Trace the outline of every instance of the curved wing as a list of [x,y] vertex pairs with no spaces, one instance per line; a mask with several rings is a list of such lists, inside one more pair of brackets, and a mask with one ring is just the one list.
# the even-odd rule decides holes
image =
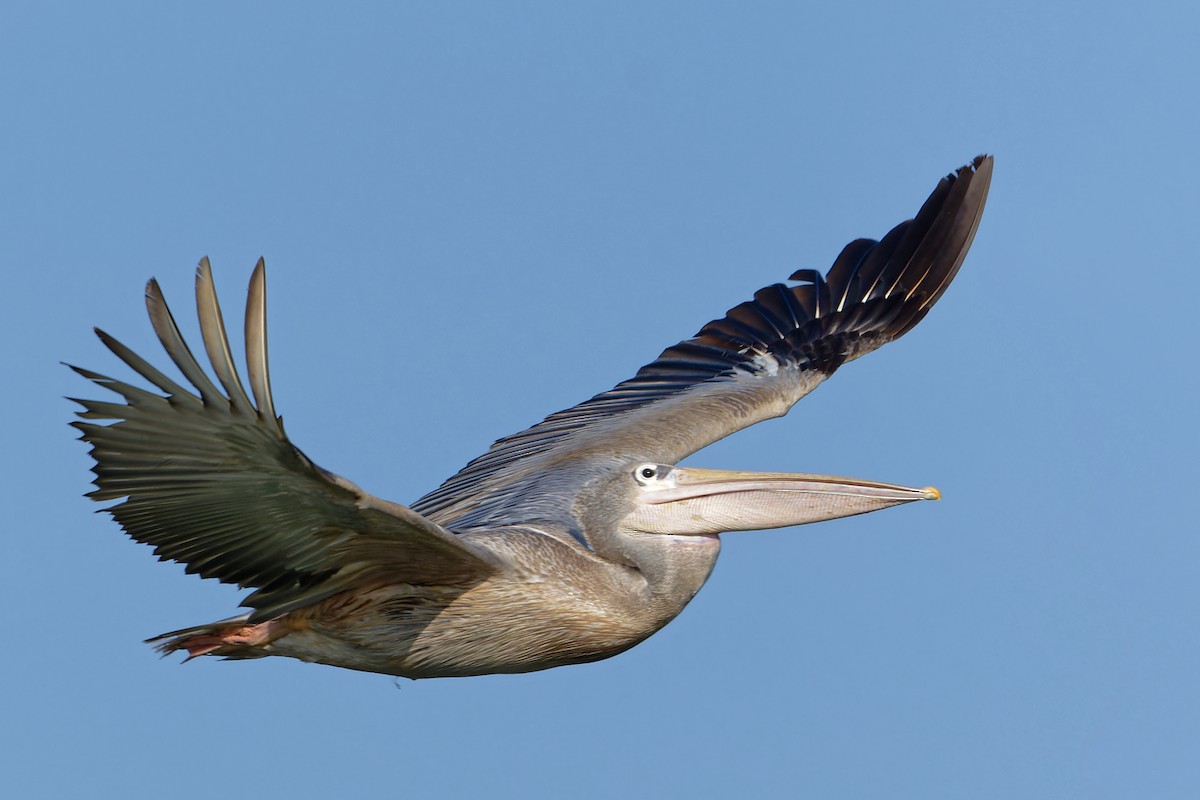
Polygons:
[[167,352],[196,391],[182,387],[102,330],[96,333],[110,350],[166,396],[74,366],[73,370],[123,397],[124,404],[80,399],[82,420],[72,423],[92,446],[96,489],[89,496],[100,501],[125,498],[107,510],[133,539],[154,546],[157,556],[186,564],[188,572],[256,589],[243,604],[255,609],[252,620],[270,617],[374,580],[445,586],[470,586],[493,572],[488,556],[418,513],[375,497],[313,463],[287,439],[272,400],[268,374],[265,323],[265,269],[260,259],[251,279],[246,316],[247,367],[254,401],[247,395],[233,360],[206,258],[196,271],[197,305],[205,348],[221,387],[211,382],[184,341],[155,280],[147,284],[146,301],[152,323]]
[[672,463],[746,426],[782,414],[843,364],[901,336],[919,322],[942,294],[961,266],[979,224],[991,178],[993,158],[981,156],[941,180],[914,219],[899,224],[879,241],[860,239],[847,245],[824,277],[816,270],[799,270],[790,277],[801,285],[769,285],[719,319],[705,325],[695,337],[669,348],[630,379],[578,405],[552,415],[529,429],[502,439],[435,490],[412,505],[414,510],[457,528],[529,521],[568,510],[579,473],[560,467],[579,459],[616,459]]

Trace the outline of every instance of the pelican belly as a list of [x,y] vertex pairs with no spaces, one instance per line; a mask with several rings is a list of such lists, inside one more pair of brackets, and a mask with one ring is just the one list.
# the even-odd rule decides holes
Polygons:
[[602,659],[623,652],[659,629],[668,619],[654,626],[642,617],[559,591],[539,590],[537,584],[521,586],[507,581],[501,584],[485,584],[450,599],[422,587],[389,586],[348,598],[337,598],[301,613],[304,620],[291,619],[291,632],[265,646],[266,653],[341,667],[415,678],[466,676],[493,673],[519,673]]
[[[563,556],[553,566],[517,558],[509,572],[464,591],[396,584],[338,596],[288,616],[290,633],[269,643],[266,653],[341,667],[414,678],[468,676],[495,673],[521,673],[604,659],[626,651],[663,627],[684,608],[704,582],[665,594],[653,593],[639,571],[615,566],[563,543]],[[716,537],[661,537],[681,539],[678,544],[709,564],[702,574],[705,578],[720,548]]]

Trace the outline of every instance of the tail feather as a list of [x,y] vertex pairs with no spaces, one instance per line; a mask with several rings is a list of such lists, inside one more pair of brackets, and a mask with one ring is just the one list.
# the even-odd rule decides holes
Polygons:
[[204,655],[213,655],[231,659],[244,659],[264,657],[272,654],[265,647],[288,631],[279,619],[248,625],[249,614],[220,621],[165,633],[146,640],[163,656],[182,650],[188,654],[183,663]]

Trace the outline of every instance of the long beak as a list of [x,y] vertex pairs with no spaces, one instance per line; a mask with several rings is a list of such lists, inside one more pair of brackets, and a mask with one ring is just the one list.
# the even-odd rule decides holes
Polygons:
[[790,526],[856,515],[918,500],[940,500],[940,493],[932,487],[914,488],[843,477],[793,473],[758,473],[675,467],[664,481],[642,490],[634,510],[622,523],[627,529],[651,533],[694,535]]

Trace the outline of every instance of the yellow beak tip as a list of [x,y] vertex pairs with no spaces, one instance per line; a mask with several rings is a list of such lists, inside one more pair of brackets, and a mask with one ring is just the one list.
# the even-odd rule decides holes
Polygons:
[[940,491],[936,488],[931,486],[929,487],[924,487],[923,491],[927,494],[927,499],[936,500],[941,500],[942,496]]

